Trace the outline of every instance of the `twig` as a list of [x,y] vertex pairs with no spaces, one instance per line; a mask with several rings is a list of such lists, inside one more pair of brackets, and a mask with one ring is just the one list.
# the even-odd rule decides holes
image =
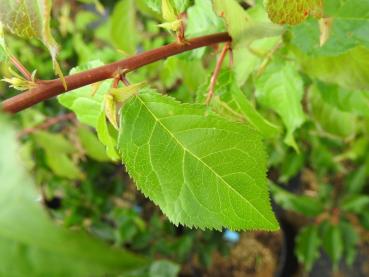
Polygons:
[[88,85],[99,82],[104,80],[113,78],[118,69],[124,68],[128,72],[135,70],[146,65],[190,50],[223,42],[231,42],[231,37],[226,33],[218,33],[212,35],[204,36],[191,39],[185,44],[174,43],[157,48],[111,64],[89,70],[65,77],[65,79],[68,89],[69,90],[65,91],[62,81],[58,79],[40,82],[36,88],[24,92],[4,101],[1,106],[2,110],[9,113],[15,113],[23,110],[36,104],[63,93]]
[[54,125],[64,121],[74,121],[75,119],[75,114],[73,113],[66,113],[68,114],[63,114],[55,117],[46,119],[44,122],[34,127],[25,129],[18,133],[17,136],[18,139],[33,133],[40,130],[44,130],[49,128]]
[[215,88],[216,82],[222,66],[223,62],[225,58],[226,54],[230,48],[230,44],[229,42],[225,44],[218,60],[216,65],[215,69],[211,78],[210,85],[208,93],[206,100],[206,104],[209,105],[214,95]]
[[10,58],[10,60],[12,63],[23,76],[23,77],[29,81],[32,81],[32,75],[23,65],[16,57],[11,55]]

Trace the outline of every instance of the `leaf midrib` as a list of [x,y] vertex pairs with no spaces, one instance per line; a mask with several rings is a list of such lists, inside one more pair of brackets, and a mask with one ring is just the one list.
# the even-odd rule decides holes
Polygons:
[[149,113],[150,113],[156,122],[158,122],[177,143],[177,144],[183,148],[185,152],[189,153],[191,155],[205,166],[228,187],[248,203],[250,207],[251,207],[259,214],[268,222],[272,225],[274,229],[275,224],[266,218],[252,203],[236,190],[229,184],[215,171],[206,163],[199,157],[195,154],[188,150],[175,136],[162,122],[149,108],[146,104],[141,98],[140,96],[136,96]]

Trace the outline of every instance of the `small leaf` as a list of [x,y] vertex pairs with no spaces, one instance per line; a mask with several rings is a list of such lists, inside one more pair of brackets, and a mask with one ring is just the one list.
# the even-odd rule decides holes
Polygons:
[[296,247],[295,249],[299,262],[303,263],[305,271],[309,272],[312,268],[312,267],[319,256],[319,250],[321,242],[319,235],[317,226],[312,225],[304,228],[300,231],[296,239]]
[[178,12],[177,12],[175,7],[173,4],[172,0],[162,0],[161,10],[162,14],[164,20],[170,22],[176,21],[178,18]]
[[124,163],[140,190],[157,204],[174,224],[182,224],[204,228],[213,228],[219,230],[223,227],[227,227],[231,229],[251,229],[278,230],[278,224],[271,209],[266,178],[266,157],[260,135],[248,126],[227,121],[207,111],[206,106],[200,105],[179,104],[173,98],[147,92],[132,97],[123,108],[121,116],[121,122],[118,146]]
[[301,77],[295,68],[290,63],[282,64],[279,62],[274,62],[267,68],[263,75],[262,75],[257,79],[255,84],[256,88],[256,97],[261,104],[275,111],[282,119],[287,129],[287,133],[284,141],[287,145],[292,146],[295,150],[299,150],[293,135],[294,131],[302,125],[305,119],[304,113],[302,107],[302,100],[304,92],[303,87],[303,82]]
[[104,98],[104,111],[106,116],[109,121],[114,127],[114,128],[118,130],[119,129],[117,119],[117,104],[114,100],[114,98],[111,94],[107,93]]

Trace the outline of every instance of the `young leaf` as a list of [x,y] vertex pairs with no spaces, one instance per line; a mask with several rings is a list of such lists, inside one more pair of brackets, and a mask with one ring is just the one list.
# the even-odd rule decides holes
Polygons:
[[277,230],[279,227],[271,209],[266,178],[266,157],[260,137],[253,129],[245,125],[229,122],[207,111],[206,106],[200,105],[180,104],[172,98],[153,93],[144,93],[137,96],[133,96],[123,108],[121,115],[121,123],[118,146],[128,171],[144,194],[156,203],[174,224],[181,224],[203,228],[213,228],[219,230],[223,227],[234,229],[252,229]]
[[365,195],[358,195],[352,194],[354,195],[347,195],[342,199],[342,203],[341,203],[343,211],[359,214],[364,211],[369,207],[369,196]]
[[301,77],[294,67],[290,64],[283,64],[279,62],[276,62],[271,64],[261,76],[256,81],[256,96],[261,104],[275,111],[282,119],[287,129],[287,134],[284,141],[287,145],[291,146],[297,150],[298,148],[293,135],[294,131],[302,125],[305,119],[305,118],[301,103],[304,92],[303,87],[303,82]]
[[300,231],[296,239],[296,247],[295,249],[299,262],[303,263],[305,271],[309,272],[314,264],[314,263],[319,256],[319,249],[321,244],[321,240],[320,240],[317,226],[312,225],[304,228]]
[[103,243],[95,240],[83,233],[74,231],[69,231],[52,223],[40,203],[36,201],[39,197],[32,180],[26,172],[18,155],[18,147],[15,132],[1,117],[0,122],[2,133],[0,137],[0,200],[1,210],[6,212],[0,213],[0,262],[0,276],[69,276],[73,277],[88,276],[113,276],[131,271],[147,265],[146,261],[130,253],[109,247]]
[[50,24],[50,16],[52,5],[52,0],[20,0],[16,1],[8,0],[2,0],[0,3],[0,21],[5,27],[7,29],[16,35],[25,38],[35,38],[41,40],[48,49],[51,55],[53,62],[55,72],[58,74],[63,81],[64,86],[66,87],[63,74],[57,61],[58,47],[51,33]]

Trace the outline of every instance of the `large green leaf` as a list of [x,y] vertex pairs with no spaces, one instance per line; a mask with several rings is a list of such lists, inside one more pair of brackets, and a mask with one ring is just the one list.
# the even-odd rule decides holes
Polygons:
[[302,100],[304,92],[303,87],[303,82],[301,77],[294,67],[288,63],[275,62],[270,65],[263,74],[256,81],[256,96],[261,104],[275,111],[282,119],[287,129],[287,134],[285,138],[285,143],[297,149],[298,148],[293,135],[294,131],[302,125],[304,121],[304,113],[302,107]]
[[[97,84],[89,85],[58,96],[58,101],[64,106],[76,113],[78,120],[96,129],[99,140],[106,146],[107,155],[113,160],[118,160],[119,157],[115,149],[116,143],[116,132],[110,129],[106,121],[104,110],[104,97],[111,87],[112,82],[110,79]],[[89,69],[103,65],[102,61],[92,61],[86,65],[77,67],[71,70],[71,74],[77,73]]]
[[2,0],[0,3],[0,21],[5,27],[7,29],[18,36],[26,38],[35,38],[41,40],[49,50],[52,58],[55,71],[59,76],[63,78],[63,75],[56,59],[58,52],[58,46],[51,33],[50,24],[50,16],[52,5],[52,0],[20,0],[16,1],[8,0]]
[[132,54],[136,52],[138,37],[139,32],[138,32],[136,24],[136,15],[135,0],[121,0],[115,5],[111,20],[111,34],[112,40],[115,46],[120,49],[130,54]]
[[344,1],[343,5],[339,5],[341,1],[334,1],[336,6],[334,9],[330,6],[329,10],[335,10],[331,12],[327,10],[327,12],[331,21],[327,27],[329,34],[328,39],[322,47],[320,44],[320,40],[321,34],[318,21],[313,19],[308,20],[302,24],[292,28],[292,43],[308,54],[321,55],[336,55],[341,54],[357,46],[364,46],[369,47],[369,39],[368,35],[369,31],[369,1],[357,0],[352,0],[348,1]]
[[145,261],[127,252],[111,248],[103,243],[93,239],[86,234],[74,231],[69,231],[53,224],[37,199],[40,197],[35,188],[32,180],[26,172],[18,155],[18,148],[16,144],[16,136],[14,131],[1,116],[0,123],[2,133],[0,137],[0,241],[0,276],[74,276],[78,277],[89,276],[115,276],[135,269],[145,265]]
[[304,268],[306,271],[310,271],[314,263],[319,256],[319,249],[321,244],[321,240],[320,240],[317,226],[312,225],[304,228],[300,231],[296,239],[296,247],[295,251],[299,261],[304,264]]
[[123,108],[121,119],[121,128],[119,138],[119,148],[122,154],[123,161],[140,190],[157,204],[174,224],[182,224],[204,228],[213,228],[219,230],[223,227],[234,229],[254,229],[277,230],[279,227],[271,209],[266,176],[266,157],[263,145],[259,134],[251,128],[245,125],[227,121],[207,111],[206,106],[200,105],[180,104],[170,97],[162,96],[155,93],[146,92],[132,98]]

